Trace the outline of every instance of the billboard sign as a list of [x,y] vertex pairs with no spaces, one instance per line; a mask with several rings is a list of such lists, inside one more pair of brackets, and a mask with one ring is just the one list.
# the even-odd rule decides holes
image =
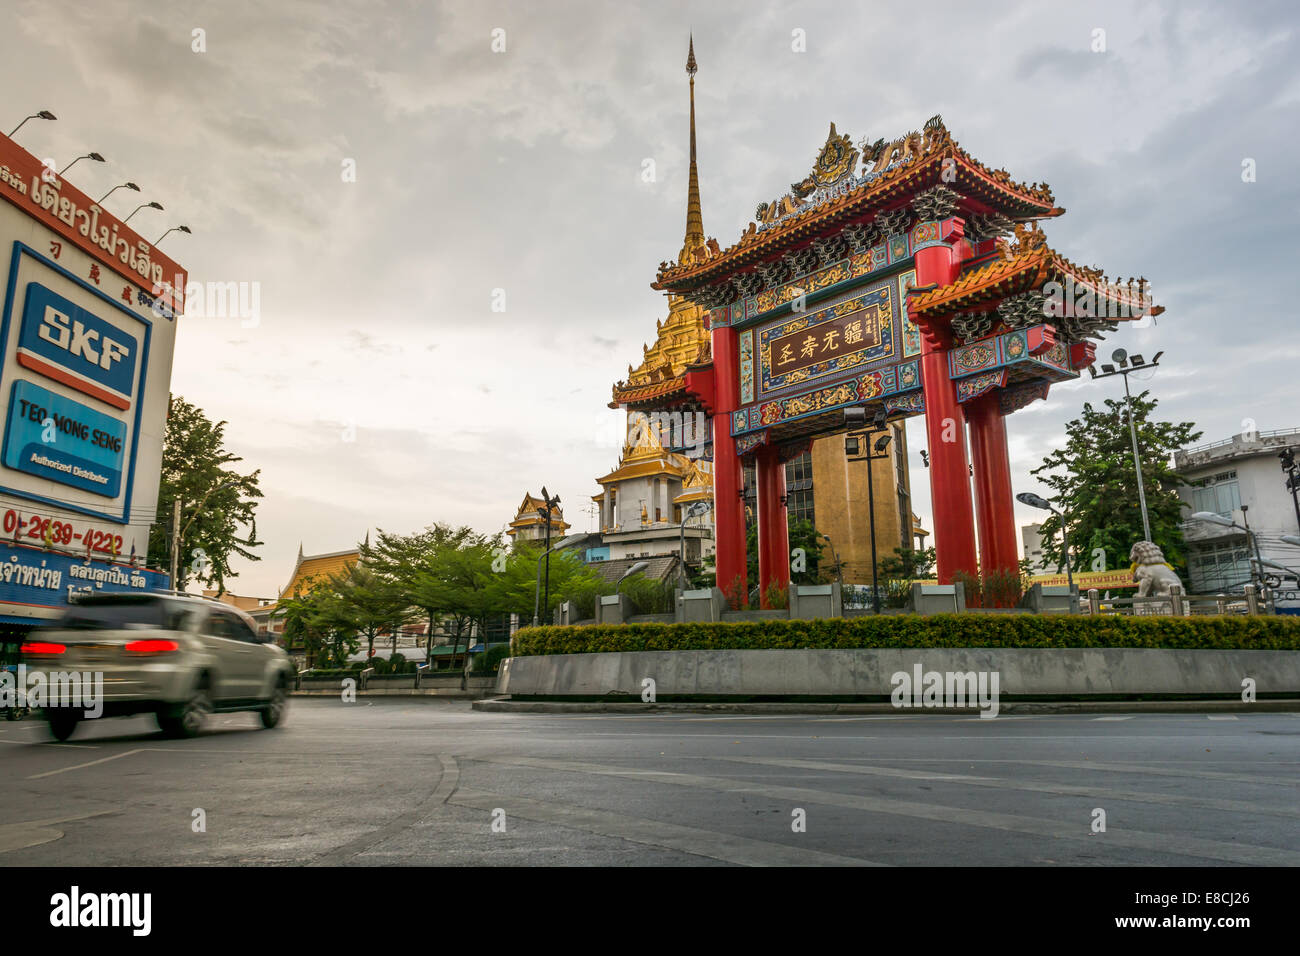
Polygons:
[[128,331],[108,322],[35,281],[27,283],[21,331],[18,342],[17,359],[20,365],[123,411],[131,408],[139,348],[139,340]]
[[121,489],[127,428],[125,423],[71,399],[53,393],[33,383],[19,380],[13,384],[3,448],[3,461],[6,466],[111,498],[116,498]]

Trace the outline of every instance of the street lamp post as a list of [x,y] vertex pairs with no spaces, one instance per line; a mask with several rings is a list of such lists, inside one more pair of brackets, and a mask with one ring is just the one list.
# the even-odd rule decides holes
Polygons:
[[136,184],[132,182],[126,182],[113,187],[97,202],[101,206],[105,200],[114,192],[122,188],[127,188],[130,190],[138,192],[140,191],[140,187]]
[[645,570],[649,566],[649,562],[645,561],[638,561],[628,568],[618,580],[616,584],[616,595],[620,593],[621,585],[624,581],[632,576]]
[[[876,412],[871,428],[864,432],[846,436],[845,443],[846,459],[854,461],[868,461],[869,529],[871,544],[873,613],[880,613],[880,608],[876,535],[875,536],[874,483],[871,462],[889,457],[886,449],[892,437],[885,424],[886,414],[883,408]],[[846,422],[865,421],[865,408],[846,409]],[[866,447],[865,455],[860,452],[863,443]],[[879,434],[873,443],[871,439]],[[861,412],[852,416],[851,412]]]
[[545,521],[545,543],[544,548],[545,568],[545,603],[549,609],[549,556],[551,552],[550,542],[552,527],[552,514],[560,502],[559,496],[550,496],[544,485],[542,488],[543,506],[535,510]]
[[686,554],[684,532],[686,524],[691,518],[705,513],[713,506],[707,501],[697,501],[688,506],[681,521],[679,531],[680,576],[682,583],[682,589],[686,590],[689,583],[689,579],[686,570]]
[[1066,515],[1052,505],[1050,501],[1032,493],[1021,493],[1016,495],[1016,499],[1024,504],[1054,513],[1061,519],[1065,563],[1067,578],[1067,584],[1073,601],[1074,587],[1071,562],[1071,552]]
[[161,204],[155,201],[143,203],[138,206],[126,217],[122,221],[125,225],[136,213],[145,208],[150,208],[160,210],[165,209]]
[[32,114],[24,118],[8,135],[11,140],[28,120],[35,118],[52,121],[58,119],[53,113],[47,110],[42,110],[36,114]]
[[97,152],[91,152],[77,157],[58,172],[58,176],[62,176],[76,163],[83,159],[90,159],[101,163],[106,161],[104,157]]
[[1130,355],[1121,347],[1112,353],[1112,359],[1115,365],[1102,364],[1102,374],[1098,374],[1094,366],[1089,366],[1090,375],[1093,379],[1122,375],[1124,379],[1126,407],[1134,460],[1144,540],[1152,541],[1148,515],[1136,428],[1128,379],[1129,374],[1139,369],[1156,368],[1163,351],[1157,353],[1151,362],[1146,362],[1141,355]]

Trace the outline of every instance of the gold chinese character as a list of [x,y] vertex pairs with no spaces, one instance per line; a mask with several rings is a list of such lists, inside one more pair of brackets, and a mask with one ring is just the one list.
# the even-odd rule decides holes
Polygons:
[[782,346],[780,354],[780,359],[777,364],[782,365],[795,361],[795,358],[791,350],[791,346],[787,344]]
[[823,351],[834,351],[837,346],[836,339],[840,333],[835,329],[830,329],[825,334],[823,338]]
[[803,341],[800,355],[803,357],[813,357],[816,350],[816,337],[810,334]]
[[859,343],[865,340],[864,339],[861,320],[856,320],[846,326],[844,332],[844,340],[846,344]]

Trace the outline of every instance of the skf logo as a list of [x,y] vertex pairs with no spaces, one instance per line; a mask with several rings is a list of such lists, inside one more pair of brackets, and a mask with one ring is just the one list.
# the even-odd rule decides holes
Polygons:
[[119,409],[126,410],[132,406],[139,341],[125,330],[113,325],[35,282],[28,283],[17,361],[23,366]]

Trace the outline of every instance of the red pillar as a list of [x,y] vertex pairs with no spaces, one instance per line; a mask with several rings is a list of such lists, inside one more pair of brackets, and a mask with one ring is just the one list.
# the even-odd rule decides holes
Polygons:
[[1018,555],[1013,508],[1013,496],[1005,421],[1001,413],[997,393],[990,393],[970,403],[967,412],[974,469],[975,504],[978,523],[980,558],[983,572],[1002,571],[1014,574],[1018,572]]
[[715,375],[715,389],[712,425],[714,452],[714,518],[716,585],[730,596],[734,593],[743,604],[748,592],[746,545],[746,528],[743,496],[743,471],[731,432],[731,412],[736,409],[738,398],[738,356],[737,335],[734,329],[726,327],[712,329],[712,351]]
[[761,607],[769,608],[768,591],[773,584],[788,591],[790,580],[790,564],[787,509],[783,499],[786,494],[785,467],[774,446],[762,446],[756,456],[756,503],[758,514],[758,547]]
[[[930,462],[930,477],[938,578],[941,583],[950,583],[957,571],[977,574],[976,546],[964,430],[964,415],[949,374],[948,355],[951,339],[947,328],[929,328],[922,322],[923,344],[920,359]],[[960,265],[958,254],[950,245],[936,245],[917,250],[915,254],[917,287],[950,285],[956,278]],[[963,234],[959,226],[948,238],[948,242],[958,242]]]

